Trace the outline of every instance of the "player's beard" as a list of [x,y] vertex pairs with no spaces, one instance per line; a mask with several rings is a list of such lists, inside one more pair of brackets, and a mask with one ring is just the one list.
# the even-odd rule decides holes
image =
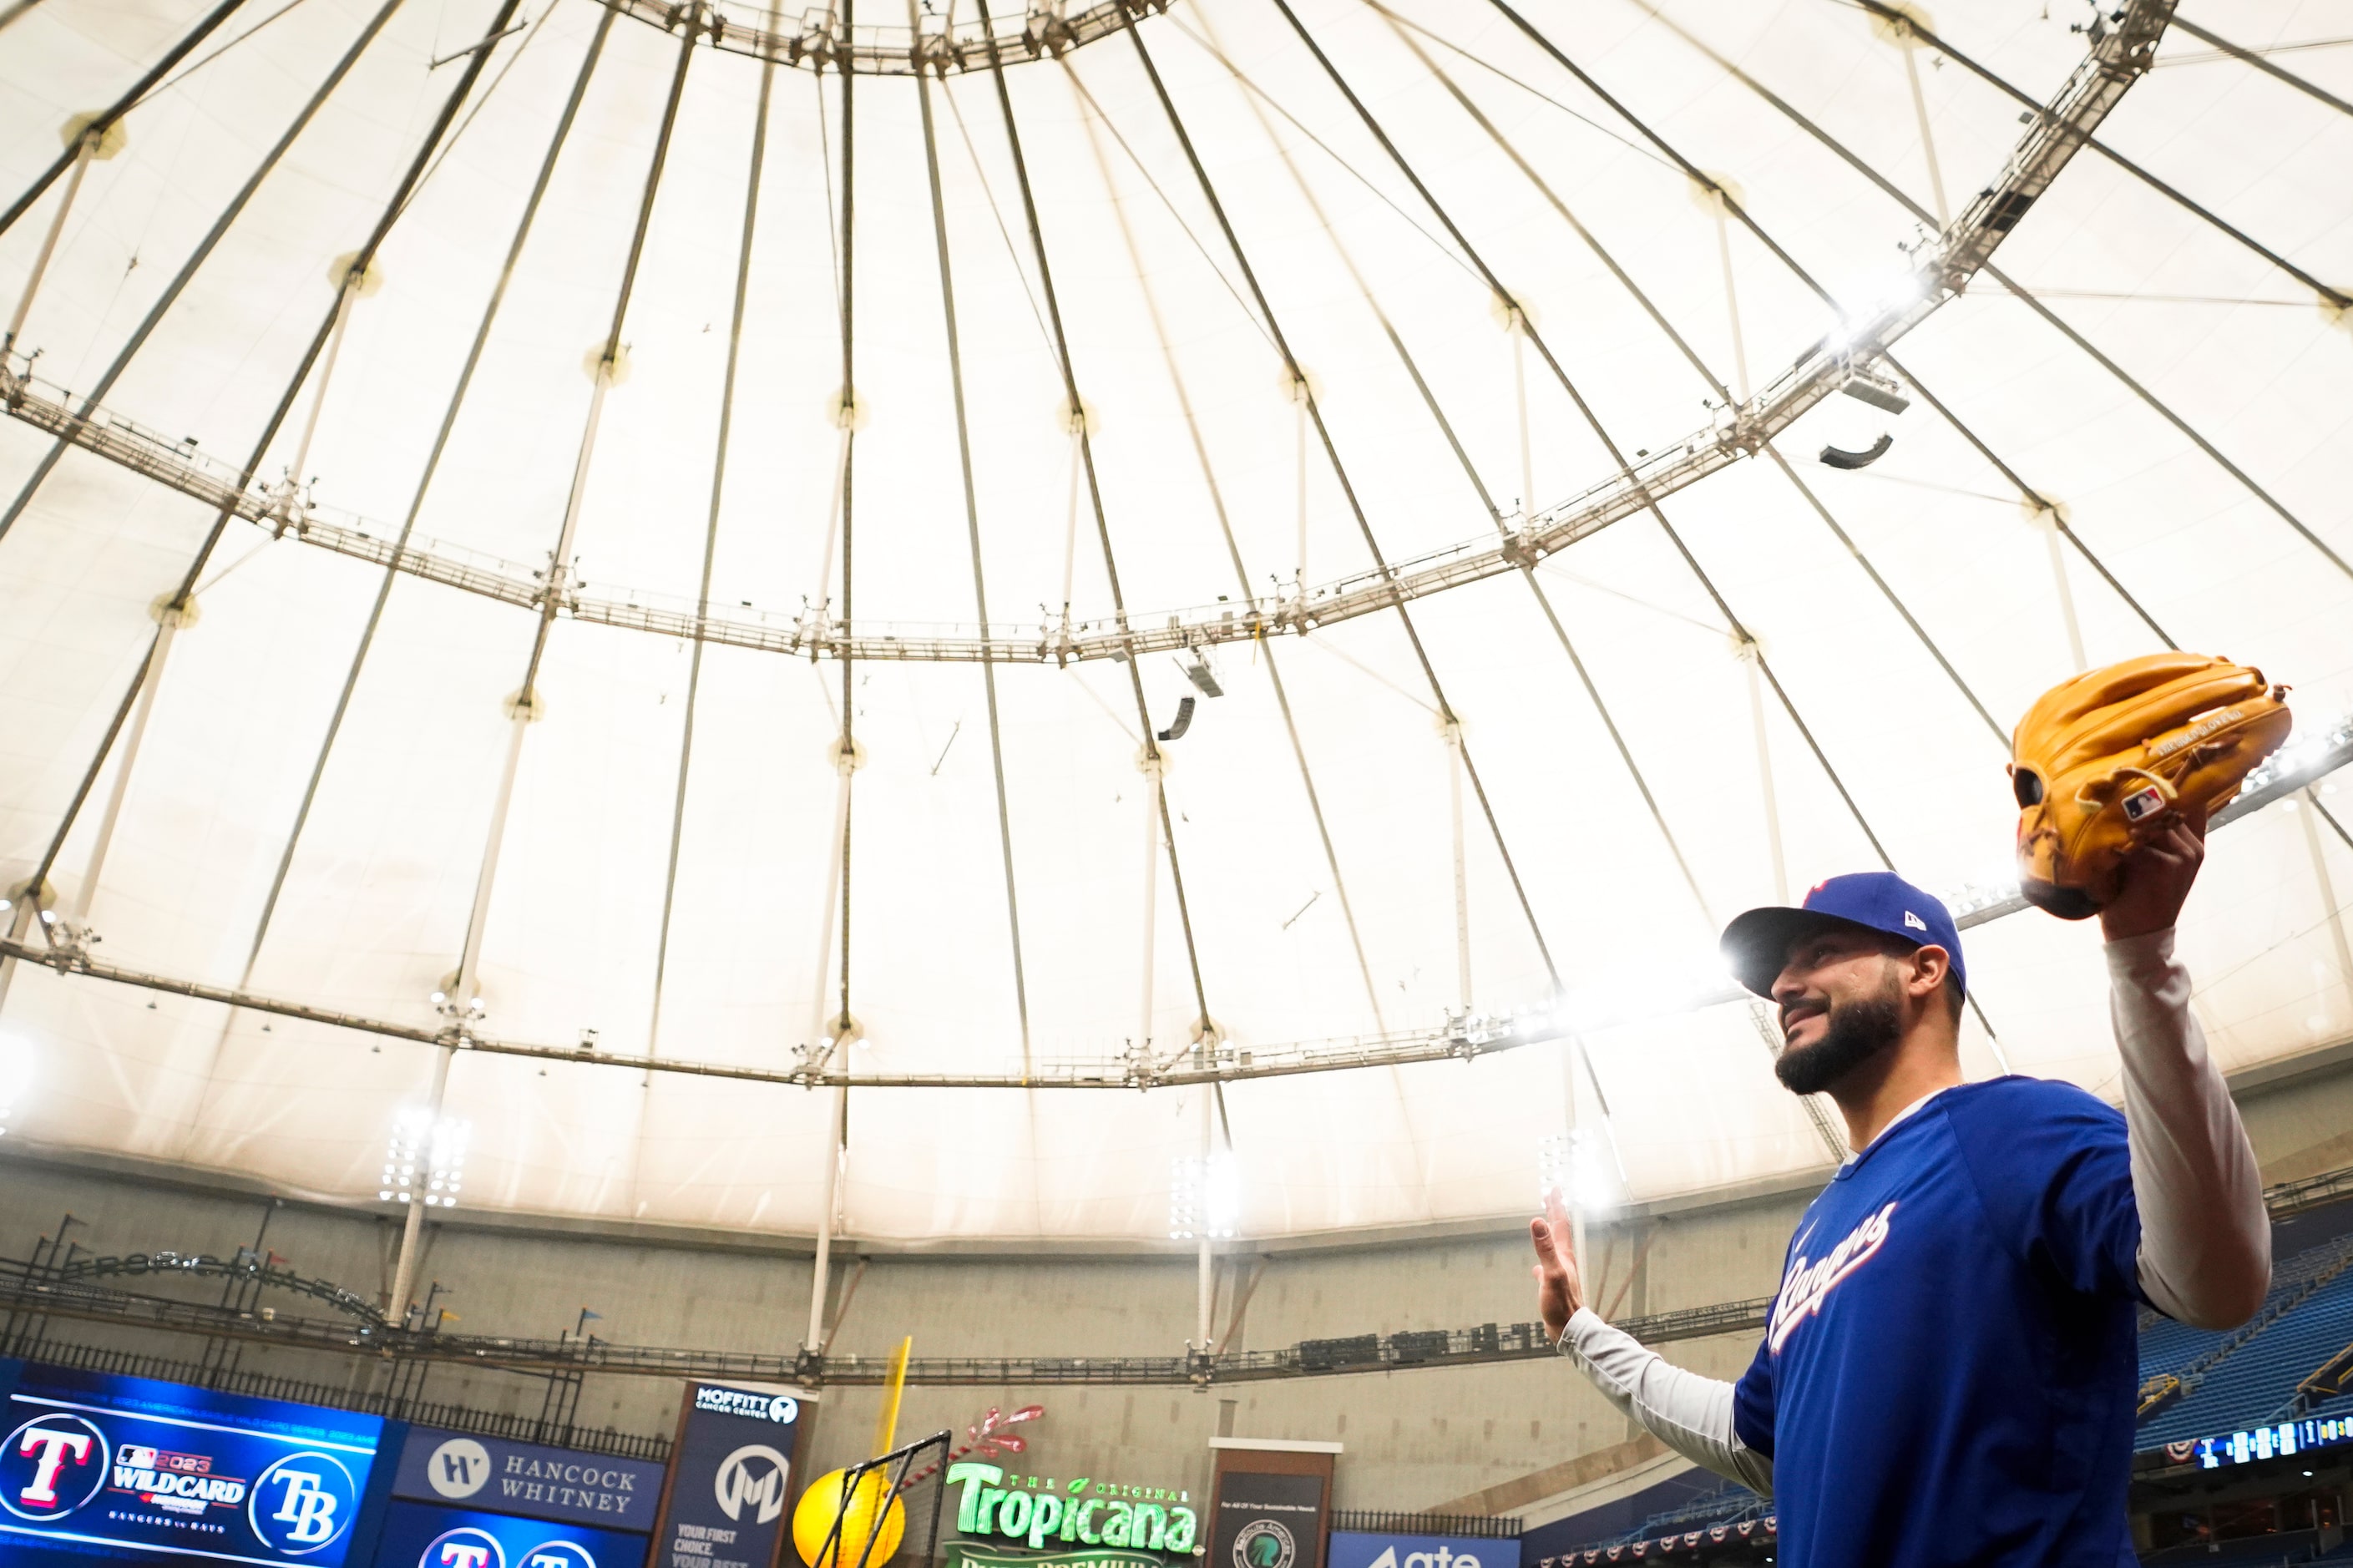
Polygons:
[[1892,978],[1876,994],[1830,1004],[1823,1037],[1805,1047],[1785,1047],[1775,1061],[1777,1077],[1789,1091],[1802,1095],[1822,1092],[1874,1056],[1893,1046],[1900,1037],[1902,1025],[1900,990]]

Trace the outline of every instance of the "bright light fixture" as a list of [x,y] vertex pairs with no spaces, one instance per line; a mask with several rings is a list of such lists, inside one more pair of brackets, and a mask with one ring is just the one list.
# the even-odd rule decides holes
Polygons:
[[1571,1134],[1567,1132],[1542,1134],[1537,1141],[1538,1200],[1540,1205],[1553,1194],[1558,1193],[1567,1196],[1571,1164]]
[[0,1033],[0,1135],[5,1135],[16,1110],[28,1096],[34,1075],[34,1058],[31,1045],[18,1035]]
[[1180,1156],[1173,1162],[1170,1192],[1170,1237],[1178,1240],[1196,1239],[1204,1234],[1215,1239],[1235,1236],[1240,1215],[1241,1196],[1239,1165],[1231,1152],[1208,1156],[1206,1162],[1199,1156]]
[[422,1203],[428,1206],[456,1207],[471,1131],[470,1121],[446,1115],[436,1120],[427,1110],[414,1108],[398,1113],[389,1139],[380,1181],[379,1199]]

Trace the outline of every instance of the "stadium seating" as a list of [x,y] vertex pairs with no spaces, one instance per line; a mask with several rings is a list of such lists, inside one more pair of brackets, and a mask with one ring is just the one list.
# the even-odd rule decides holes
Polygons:
[[1770,1505],[1753,1489],[1726,1479],[1676,1508],[1646,1517],[1641,1524],[1604,1545],[1635,1542],[1763,1516],[1770,1512]]
[[2225,1434],[2286,1418],[2298,1383],[2353,1340],[2353,1237],[2339,1237],[2276,1262],[2274,1285],[2263,1309],[2247,1326],[2220,1333],[2191,1330],[2161,1318],[2143,1331],[2140,1371],[2145,1390],[2166,1374],[2179,1378],[2183,1390],[2141,1422],[2135,1446],[2144,1451],[2169,1441]]
[[2169,1568],[2172,1564],[2194,1565],[2198,1568],[2273,1568],[2280,1564],[2299,1565],[2317,1561],[2337,1561],[2341,1559],[2316,1559],[2312,1556],[2316,1532],[2307,1530],[2274,1533],[2221,1542],[2213,1547],[2202,1542],[2188,1543],[2142,1557],[2143,1568]]

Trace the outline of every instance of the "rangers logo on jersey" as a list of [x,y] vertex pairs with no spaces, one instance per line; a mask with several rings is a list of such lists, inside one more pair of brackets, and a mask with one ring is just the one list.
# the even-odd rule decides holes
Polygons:
[[1893,1200],[1858,1224],[1851,1233],[1818,1262],[1800,1255],[1792,1259],[1771,1315],[1767,1338],[1771,1352],[1777,1355],[1799,1325],[1820,1311],[1833,1289],[1874,1257],[1886,1241],[1897,1203]]

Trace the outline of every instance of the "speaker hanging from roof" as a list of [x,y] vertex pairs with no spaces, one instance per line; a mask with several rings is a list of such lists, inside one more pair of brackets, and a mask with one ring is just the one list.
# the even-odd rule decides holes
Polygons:
[[1820,462],[1832,468],[1848,470],[1863,468],[1877,461],[1893,447],[1893,436],[1883,433],[1869,447],[1860,451],[1851,450],[1826,445],[1819,455]]

